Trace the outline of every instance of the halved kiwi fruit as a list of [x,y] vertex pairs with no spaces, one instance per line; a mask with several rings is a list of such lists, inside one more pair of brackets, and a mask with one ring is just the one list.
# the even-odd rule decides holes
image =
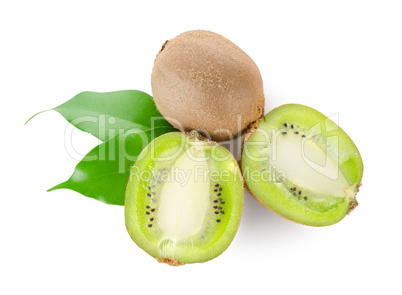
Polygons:
[[187,135],[175,132],[160,136],[150,143],[143,151],[132,169],[126,192],[125,207],[125,218],[127,230],[136,244],[159,261],[172,265],[201,262],[207,261],[219,255],[229,246],[237,231],[240,221],[243,203],[243,182],[240,169],[236,161],[228,151],[215,143],[204,140],[195,131]]
[[299,223],[314,226],[325,226],[333,224],[343,219],[345,215],[358,205],[355,196],[360,187],[363,171],[363,163],[358,150],[353,142],[346,133],[331,120],[319,112],[306,106],[294,104],[288,104],[279,107],[267,114],[259,123],[254,125],[250,133],[245,136],[242,157],[242,169],[244,178],[251,193],[264,205],[286,218]]

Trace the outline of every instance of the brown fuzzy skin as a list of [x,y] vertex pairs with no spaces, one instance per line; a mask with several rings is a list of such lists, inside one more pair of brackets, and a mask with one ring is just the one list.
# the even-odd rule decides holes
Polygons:
[[176,266],[185,265],[185,263],[180,263],[176,260],[172,258],[166,258],[158,259],[160,258],[155,258],[159,263],[163,263],[167,264],[171,266]]
[[163,116],[173,125],[182,131],[198,130],[208,137],[216,141],[220,141],[232,139],[247,129],[248,125],[255,121],[263,115],[265,102],[262,79],[258,68],[254,62],[246,53],[233,43],[222,36],[212,32],[200,30],[196,30],[183,33],[165,43],[156,58],[151,78],[152,90],[156,106]]

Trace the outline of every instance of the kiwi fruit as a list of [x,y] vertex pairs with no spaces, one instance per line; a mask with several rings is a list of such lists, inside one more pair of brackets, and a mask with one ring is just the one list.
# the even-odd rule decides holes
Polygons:
[[265,100],[263,90],[263,83],[258,67],[250,57],[236,45],[221,35],[209,31],[195,30],[183,33],[168,41],[163,45],[155,60],[151,78],[153,96],[157,107],[160,112],[172,125],[183,131],[199,130],[203,135],[216,141],[222,141],[232,139],[248,128],[249,124],[259,119],[264,113]]
[[273,110],[251,128],[250,132],[244,137],[241,166],[246,185],[252,194],[264,205],[285,218],[302,224],[314,226],[325,226],[337,223],[357,206],[356,194],[359,190],[363,172],[363,163],[358,150],[353,142],[346,133],[331,120],[319,112],[309,107],[296,104],[287,104]]
[[127,229],[134,242],[141,248],[160,262],[175,266],[190,263],[204,262],[214,258],[219,255],[229,246],[235,235],[239,226],[243,204],[243,180],[238,164],[229,151],[213,142],[207,141],[194,131],[187,135],[179,132],[163,134],[150,143],[143,151],[132,168],[130,177],[126,191],[125,206],[125,220]]

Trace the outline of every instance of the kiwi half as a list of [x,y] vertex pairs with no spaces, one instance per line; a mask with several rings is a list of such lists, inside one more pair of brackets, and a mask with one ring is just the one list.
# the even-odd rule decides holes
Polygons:
[[243,203],[243,182],[240,169],[235,159],[226,149],[212,142],[204,140],[195,132],[191,132],[188,136],[182,133],[175,132],[163,135],[157,138],[144,149],[132,169],[126,192],[125,207],[125,218],[127,230],[136,244],[159,261],[172,265],[177,265],[207,261],[219,255],[229,246],[237,231],[240,221]]
[[229,40],[218,34],[209,31],[199,30],[185,32],[166,42],[162,47],[155,60],[151,78],[152,91],[156,106],[162,115],[174,126],[183,131],[199,130],[207,137],[217,141],[221,141],[231,139],[247,129],[248,125],[259,119],[264,113],[265,100],[263,90],[263,83],[259,69],[252,59],[241,49]]
[[288,219],[302,224],[314,226],[326,226],[339,222],[348,213],[357,206],[356,195],[360,187],[363,171],[363,163],[358,150],[353,142],[346,133],[331,120],[319,112],[306,106],[295,104],[287,104],[274,109],[269,113],[245,136],[241,164],[244,178],[247,185],[252,194],[263,204],[277,213]]

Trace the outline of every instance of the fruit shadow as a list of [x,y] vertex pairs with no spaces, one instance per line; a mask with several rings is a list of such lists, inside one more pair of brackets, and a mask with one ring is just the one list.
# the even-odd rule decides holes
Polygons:
[[[290,221],[278,215],[261,204],[245,189],[244,192],[244,204],[241,222],[238,233],[239,239],[248,239],[261,238],[261,236],[266,236],[271,238],[275,236],[279,238],[286,239],[290,236],[294,236],[302,234],[309,230],[304,226]],[[219,143],[231,152],[240,165],[241,158],[241,149],[243,140],[241,136],[231,141],[223,142]]]
[[284,237],[286,236],[300,234],[300,229],[305,227],[305,226],[295,223],[284,218],[275,213],[264,206],[258,201],[245,189],[244,198],[244,202],[242,218],[239,233],[244,232],[248,236],[261,236],[261,234],[271,236],[280,236]]

